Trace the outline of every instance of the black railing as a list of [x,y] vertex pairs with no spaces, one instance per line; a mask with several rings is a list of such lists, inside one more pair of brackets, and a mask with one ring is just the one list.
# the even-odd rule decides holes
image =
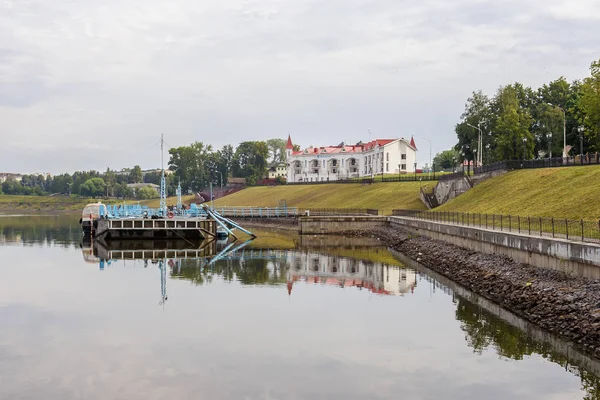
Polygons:
[[593,242],[600,242],[600,220],[596,221],[579,219],[579,220],[563,218],[523,216],[517,216],[498,214],[464,213],[457,212],[400,210],[393,210],[391,215],[445,223],[482,228],[538,236],[567,239],[572,241]]
[[507,160],[473,168],[473,173],[478,174],[500,170],[532,169],[574,166],[596,165],[600,164],[600,153],[595,153],[593,154],[581,155],[565,157],[560,157],[530,160]]

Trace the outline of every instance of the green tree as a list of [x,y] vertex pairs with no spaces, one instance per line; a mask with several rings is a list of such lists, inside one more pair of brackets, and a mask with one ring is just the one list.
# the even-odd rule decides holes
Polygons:
[[267,166],[267,161],[269,154],[268,145],[263,141],[247,141],[240,144],[236,150],[234,161],[234,165],[233,172],[236,177],[244,177],[249,185],[254,184],[263,178],[266,172]]
[[181,182],[182,188],[185,192],[189,189],[195,192],[199,192],[203,189],[207,187],[211,179],[211,167],[214,167],[214,158],[211,157],[212,152],[212,146],[206,146],[201,142],[195,142],[188,146],[183,146],[169,150],[170,157],[169,164],[169,169],[173,171],[178,182]]
[[519,87],[515,85],[508,85],[499,89],[493,101],[497,114],[494,130],[496,138],[496,155],[501,160],[508,160],[529,159],[533,157],[533,152],[535,145],[534,139],[530,129],[533,121],[528,109],[523,108],[518,96],[519,91]]
[[110,196],[114,196],[115,191],[115,187],[117,183],[117,178],[115,172],[113,171],[109,168],[108,167],[103,177],[104,180],[106,184],[108,193]]
[[131,171],[130,170],[128,181],[129,179],[129,183],[142,183],[143,181],[143,176],[141,168],[139,165],[135,165]]
[[153,188],[151,187],[145,187],[138,189],[136,192],[136,198],[142,200],[149,199],[158,198],[159,196],[158,192]]
[[461,116],[461,122],[455,126],[458,142],[455,148],[458,154],[458,160],[462,162],[465,161],[475,161],[479,137],[479,131],[476,127],[480,127],[482,132],[482,138],[483,148],[489,145],[493,148],[493,142],[490,135],[492,125],[494,121],[494,117],[490,109],[490,99],[481,91],[473,92],[471,97],[467,99],[464,112]]
[[458,152],[454,149],[448,149],[450,150],[445,150],[435,155],[433,162],[435,166],[436,172],[444,169],[452,169],[456,167],[457,160],[459,160]]
[[580,107],[582,114],[579,118],[579,122],[584,126],[584,133],[590,145],[589,151],[600,152],[600,60],[591,63],[590,68],[591,76],[584,79],[580,89]]
[[270,139],[266,141],[267,146],[269,154],[269,160],[272,162],[286,162],[286,147],[287,141],[283,139],[273,138],[275,139]]
[[101,178],[91,178],[84,182],[80,187],[80,193],[82,196],[97,197],[103,196],[106,186],[104,180]]

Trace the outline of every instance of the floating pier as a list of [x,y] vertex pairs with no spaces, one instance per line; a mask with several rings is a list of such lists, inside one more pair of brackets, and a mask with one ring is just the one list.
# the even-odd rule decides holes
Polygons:
[[[129,239],[138,240],[151,240],[182,239],[187,241],[196,240],[211,240],[232,238],[239,240],[233,231],[238,230],[253,238],[257,237],[252,233],[208,206],[192,204],[188,207],[183,206],[181,184],[177,189],[177,205],[171,208],[167,207],[165,171],[164,170],[164,159],[161,159],[163,165],[161,178],[160,193],[160,204],[158,209],[154,209],[138,204],[107,205],[100,203],[89,204],[84,208],[80,222],[85,234],[104,241]],[[164,139],[161,134],[161,158],[164,150]]]

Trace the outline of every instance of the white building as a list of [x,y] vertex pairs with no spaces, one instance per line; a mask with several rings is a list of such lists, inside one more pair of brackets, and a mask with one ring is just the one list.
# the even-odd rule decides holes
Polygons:
[[393,139],[379,139],[364,143],[359,143],[355,145],[347,145],[343,143],[337,146],[319,147],[311,147],[298,151],[294,151],[291,137],[289,137],[286,147],[287,163],[287,183],[306,182],[331,181],[390,174],[401,174],[414,173],[416,166],[416,153],[417,149],[413,137],[408,142],[405,138]]

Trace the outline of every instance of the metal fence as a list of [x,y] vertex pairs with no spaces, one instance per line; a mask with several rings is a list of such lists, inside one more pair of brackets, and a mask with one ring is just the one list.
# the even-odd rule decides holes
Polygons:
[[548,158],[533,160],[507,160],[473,168],[473,173],[478,174],[500,170],[530,169],[575,166],[596,165],[600,164],[600,154],[598,153],[565,157]]
[[243,218],[271,218],[294,217],[298,216],[299,210],[295,207],[217,207],[214,209],[224,217]]
[[600,242],[600,220],[596,221],[546,217],[517,216],[497,214],[446,212],[403,210],[393,210],[392,215],[444,223],[482,228],[545,237],[559,238],[573,241],[592,242]]
[[354,216],[379,215],[379,210],[375,209],[357,208],[320,208],[300,209],[296,207],[216,207],[215,210],[223,216],[237,218],[279,218],[305,216]]

